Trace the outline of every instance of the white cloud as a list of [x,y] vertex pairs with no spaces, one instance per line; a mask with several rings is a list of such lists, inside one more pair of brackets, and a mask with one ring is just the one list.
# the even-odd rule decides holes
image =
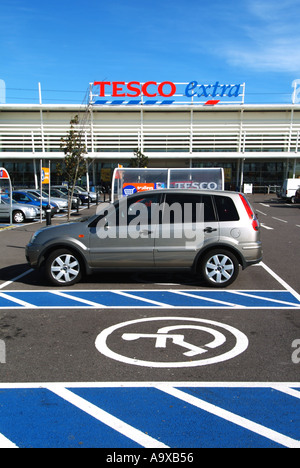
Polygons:
[[300,9],[299,1],[291,0],[286,0],[276,4],[274,1],[264,0],[260,1],[252,0],[247,3],[249,15],[246,22],[241,25],[242,36],[238,44],[232,44],[227,49],[227,60],[231,65],[244,67],[256,71],[300,72],[300,32],[299,17]]

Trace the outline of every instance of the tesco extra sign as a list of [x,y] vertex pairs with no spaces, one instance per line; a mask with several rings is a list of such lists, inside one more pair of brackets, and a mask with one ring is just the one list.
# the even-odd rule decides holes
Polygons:
[[[93,86],[99,86],[100,89],[99,96],[104,97],[108,95],[119,98],[124,97],[135,98],[140,96],[144,96],[152,98],[158,96],[166,98],[174,96],[177,91],[177,84],[171,81],[166,81],[159,83],[155,81],[148,81],[144,83],[137,81],[132,81],[127,83],[123,81],[116,81],[112,82],[104,81],[95,81]],[[217,81],[213,84],[202,85],[196,81],[192,81],[187,83],[183,92],[183,95],[189,98],[196,97],[212,98],[225,96],[231,98],[240,96],[243,85],[241,84],[221,84]]]

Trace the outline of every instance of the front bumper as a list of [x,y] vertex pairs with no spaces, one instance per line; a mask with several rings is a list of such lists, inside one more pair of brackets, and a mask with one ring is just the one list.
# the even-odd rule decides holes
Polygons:
[[26,260],[31,267],[36,268],[39,266],[39,260],[40,256],[41,248],[39,245],[30,243],[26,246],[25,251]]

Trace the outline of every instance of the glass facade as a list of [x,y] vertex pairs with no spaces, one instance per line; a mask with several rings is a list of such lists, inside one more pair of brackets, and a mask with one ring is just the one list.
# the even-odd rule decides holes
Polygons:
[[[285,178],[300,177],[300,161],[298,157],[300,144],[300,106],[242,106],[237,105],[229,110],[223,107],[208,109],[200,106],[181,109],[169,106],[157,108],[142,107],[125,109],[119,106],[104,109],[99,106],[87,114],[85,108],[80,107],[76,108],[66,105],[44,106],[42,111],[29,105],[11,109],[0,105],[0,164],[8,170],[14,187],[34,186],[39,180],[40,156],[44,159],[43,167],[47,167],[51,159],[51,179],[53,184],[61,183],[62,179],[57,170],[57,161],[62,158],[61,141],[70,130],[70,119],[79,114],[81,124],[80,131],[88,152],[88,168],[90,185],[110,185],[114,168],[121,164],[127,168],[137,148],[149,158],[149,168],[196,168],[223,167],[225,175],[225,185],[227,189],[235,190],[243,183],[251,183],[258,188],[266,186],[280,186]],[[84,186],[88,180],[85,175],[80,182]]]

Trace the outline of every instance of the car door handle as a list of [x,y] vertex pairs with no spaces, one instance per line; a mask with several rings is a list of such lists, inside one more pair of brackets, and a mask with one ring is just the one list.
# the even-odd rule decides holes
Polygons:
[[149,235],[153,234],[153,231],[149,230],[142,230],[144,231],[140,231],[140,235]]
[[217,229],[215,228],[210,227],[206,227],[204,230],[204,232],[211,233],[215,231],[217,231]]

